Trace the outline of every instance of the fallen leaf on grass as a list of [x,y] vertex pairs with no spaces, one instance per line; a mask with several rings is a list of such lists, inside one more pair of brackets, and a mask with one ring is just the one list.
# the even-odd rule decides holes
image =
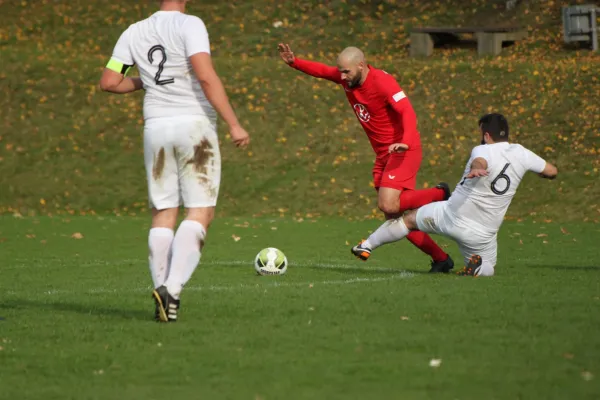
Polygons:
[[561,232],[566,235],[569,235],[570,234],[565,228],[561,227],[560,228]]
[[432,359],[431,361],[430,359],[429,365],[430,367],[435,368],[439,367],[441,365],[442,361],[441,359]]
[[582,374],[581,373],[583,379],[587,381],[591,381],[594,377],[594,376],[591,372],[587,371],[583,371]]
[[542,233],[537,235],[535,236],[537,237],[546,237],[549,235]]
[[405,321],[411,319],[407,316],[401,316],[401,320]]
[[242,238],[238,236],[237,236],[234,234],[233,233],[232,238],[235,242],[237,242]]

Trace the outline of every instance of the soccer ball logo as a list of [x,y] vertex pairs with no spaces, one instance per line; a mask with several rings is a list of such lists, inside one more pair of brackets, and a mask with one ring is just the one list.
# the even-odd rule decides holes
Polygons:
[[369,122],[370,118],[370,115],[366,108],[363,104],[358,103],[353,106],[356,114],[361,121],[365,122]]
[[288,263],[286,257],[283,252],[276,248],[269,247],[262,250],[258,253],[255,259],[254,266],[258,274],[263,275],[283,275],[287,270]]

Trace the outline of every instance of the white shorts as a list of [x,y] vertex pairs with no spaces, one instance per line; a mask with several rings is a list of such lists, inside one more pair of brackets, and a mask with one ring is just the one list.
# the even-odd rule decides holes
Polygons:
[[497,233],[484,233],[479,230],[473,229],[473,226],[466,221],[455,218],[453,214],[449,212],[446,201],[428,204],[418,209],[416,217],[417,225],[420,231],[427,233],[440,234],[451,238],[456,241],[463,257],[466,266],[472,255],[479,255],[482,259],[482,266],[478,274],[480,276],[493,276],[495,267],[497,260]]
[[212,207],[216,205],[220,183],[221,169],[221,163],[218,139],[216,129],[216,120],[201,116],[178,116],[165,118],[154,118],[146,121],[144,129],[144,155],[148,186],[150,206],[159,210],[178,207],[182,205],[187,208]]

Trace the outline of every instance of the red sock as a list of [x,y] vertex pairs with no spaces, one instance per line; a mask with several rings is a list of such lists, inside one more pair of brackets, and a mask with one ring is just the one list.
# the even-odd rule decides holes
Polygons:
[[403,210],[415,209],[427,204],[434,202],[443,200],[445,194],[443,189],[435,188],[429,188],[431,189],[413,190],[403,190],[400,195],[400,208]]
[[438,262],[445,261],[448,256],[433,240],[430,236],[423,232],[419,231],[411,231],[406,237],[411,243],[417,247],[422,251],[427,254],[431,256],[434,262]]

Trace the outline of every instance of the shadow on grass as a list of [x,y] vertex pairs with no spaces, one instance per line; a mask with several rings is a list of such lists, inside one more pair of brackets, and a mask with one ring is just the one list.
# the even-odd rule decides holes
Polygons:
[[563,271],[571,271],[575,270],[586,271],[593,271],[600,272],[600,265],[594,266],[578,266],[556,265],[551,265],[535,264],[531,264],[526,267],[532,268],[536,268],[553,269]]
[[358,267],[327,265],[329,266],[303,266],[302,268],[314,270],[318,270],[322,271],[326,270],[339,272],[351,274],[357,274],[374,276],[377,275],[395,275],[400,274],[404,272],[414,274],[428,274],[428,270],[423,270],[400,268],[395,269],[393,268],[373,267],[369,268],[365,267]]
[[88,315],[93,317],[104,316],[114,318],[130,320],[150,321],[154,323],[153,316],[153,310],[144,311],[131,309],[122,309],[106,307],[91,304],[87,304],[67,302],[63,302],[33,301],[29,300],[11,300],[0,305],[0,309],[38,309],[47,312],[60,312],[75,313],[83,315]]

